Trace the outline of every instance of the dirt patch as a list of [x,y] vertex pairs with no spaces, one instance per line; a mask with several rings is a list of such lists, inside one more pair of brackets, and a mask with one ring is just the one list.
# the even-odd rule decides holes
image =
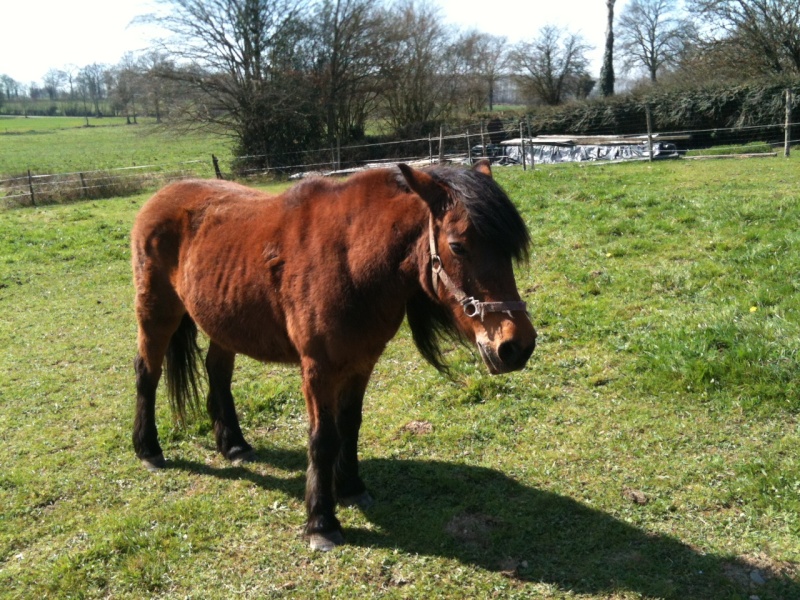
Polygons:
[[622,488],[622,494],[624,498],[638,505],[644,505],[648,504],[649,500],[645,493],[639,490],[633,488],[627,487]]
[[416,420],[408,423],[402,427],[402,430],[409,432],[415,435],[425,435],[429,434],[433,432],[433,427],[431,423],[426,421],[416,421]]
[[777,561],[762,553],[754,555],[741,555],[736,560],[724,564],[723,569],[727,578],[745,588],[756,589],[772,579],[797,579],[800,574],[800,566],[796,563]]

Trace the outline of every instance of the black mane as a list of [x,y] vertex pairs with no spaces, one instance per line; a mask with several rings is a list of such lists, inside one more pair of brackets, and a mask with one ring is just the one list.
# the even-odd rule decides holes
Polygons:
[[[447,188],[452,204],[460,202],[465,208],[470,219],[478,234],[485,240],[494,245],[504,254],[518,261],[527,259],[530,242],[530,234],[520,214],[503,189],[493,178],[471,169],[437,166],[426,171],[436,180]],[[439,371],[447,373],[448,369],[443,357],[442,343],[446,341],[466,342],[455,324],[449,311],[420,290],[407,302],[406,313],[414,342],[423,357]]]

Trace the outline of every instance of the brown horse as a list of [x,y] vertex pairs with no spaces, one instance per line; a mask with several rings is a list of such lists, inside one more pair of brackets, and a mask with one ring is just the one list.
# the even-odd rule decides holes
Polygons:
[[241,432],[230,388],[236,353],[264,361],[299,363],[309,422],[308,466],[306,492],[307,531],[312,549],[328,550],[344,541],[334,504],[356,504],[365,508],[373,502],[358,472],[357,449],[364,392],[374,366],[406,315],[415,342],[424,357],[440,370],[445,368],[440,347],[443,337],[458,337],[475,343],[491,374],[523,369],[534,348],[536,335],[516,288],[511,262],[526,257],[530,237],[522,218],[494,178],[486,161],[472,169],[438,168],[417,171],[405,165],[360,173],[342,182],[308,180],[275,197],[226,181],[183,181],[166,186],[143,206],[132,230],[132,256],[138,325],[138,352],[135,363],[137,397],[133,442],[136,454],[150,470],[166,465],[156,430],[155,397],[164,362],[173,409],[182,417],[187,403],[197,399],[197,325],[210,339],[205,363],[209,385],[207,405],[219,451],[230,460],[248,459],[254,453]]

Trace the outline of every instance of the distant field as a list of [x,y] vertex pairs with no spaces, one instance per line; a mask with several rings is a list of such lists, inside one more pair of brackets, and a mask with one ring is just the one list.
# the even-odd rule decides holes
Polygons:
[[527,369],[507,376],[489,377],[474,353],[456,348],[447,353],[455,375],[450,381],[422,362],[405,326],[380,360],[367,392],[361,449],[362,473],[377,502],[371,510],[341,509],[347,544],[327,555],[312,554],[301,537],[307,425],[297,368],[238,360],[233,389],[245,434],[259,453],[256,462],[234,467],[218,456],[205,418],[184,429],[173,425],[163,394],[158,397],[158,426],[170,468],[155,476],[142,469],[131,450],[135,337],[129,250],[129,228],[146,195],[40,208],[17,208],[0,212],[0,594],[9,598],[486,598],[583,600],[787,600],[800,598],[800,184],[798,157],[737,161],[678,161],[613,165],[565,165],[524,172],[516,166],[494,170],[522,212],[532,234],[531,260],[517,269],[518,285],[541,337]]
[[85,119],[69,117],[0,117],[0,179],[25,173],[29,169],[35,174],[45,174],[100,170],[143,165],[171,166],[194,160],[207,161],[210,169],[210,154],[215,154],[224,161],[230,158],[231,140],[219,136],[198,134],[179,134],[162,129],[150,120],[141,120],[139,125],[125,125],[125,118],[111,118],[89,119],[90,127],[85,127]]

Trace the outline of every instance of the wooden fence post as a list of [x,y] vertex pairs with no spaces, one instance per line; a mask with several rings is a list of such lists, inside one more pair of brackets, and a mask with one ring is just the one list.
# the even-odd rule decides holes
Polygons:
[[29,188],[32,205],[36,206],[36,204],[34,190],[32,181],[32,177],[30,169],[27,170]]
[[82,191],[82,197],[85,198],[87,197],[88,191],[83,172],[80,172],[79,175]]
[[470,135],[469,128],[467,128],[466,133],[465,140],[466,138],[466,151],[467,163],[471,165],[471,156]]
[[224,179],[220,170],[218,161],[217,157],[213,154],[212,155],[211,154],[213,166],[215,171],[215,175],[217,179]]
[[652,129],[651,112],[650,114],[649,104],[645,103],[645,107],[646,121],[648,141],[649,151],[649,162],[653,162],[653,150]]
[[432,143],[432,137],[430,133],[428,137],[429,147],[429,164],[433,164]]
[[481,127],[481,139],[482,155],[485,159],[488,155],[487,154],[487,149],[485,139],[484,125],[484,121],[482,118],[480,123]]
[[792,108],[791,110],[792,98],[792,93],[791,89],[786,89],[785,96],[786,96],[785,119],[785,133],[784,154],[785,158],[790,156],[791,128]]
[[440,165],[444,163],[444,156],[443,133],[443,126],[440,126],[439,145],[439,157],[438,161]]
[[525,150],[525,142],[523,134],[523,123],[524,122],[520,121],[519,132],[520,130],[520,143],[521,155],[522,159],[523,171],[527,171],[526,159]]

